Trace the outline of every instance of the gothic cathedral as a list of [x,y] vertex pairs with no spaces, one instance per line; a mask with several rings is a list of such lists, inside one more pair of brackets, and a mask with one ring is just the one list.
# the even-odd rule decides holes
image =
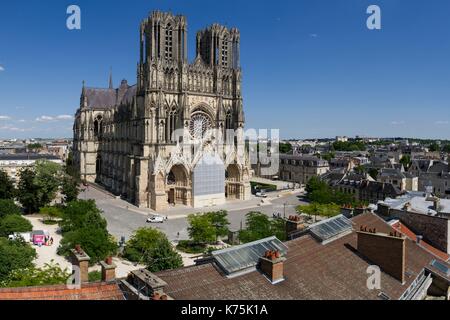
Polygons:
[[91,88],[83,85],[79,108],[76,113],[74,127],[74,162],[83,180],[93,183],[98,183],[137,206],[160,210],[176,205],[203,207],[223,204],[228,199],[248,199],[250,195],[250,169],[249,158],[245,152],[243,133],[244,127],[244,116],[241,92],[241,72],[239,59],[240,37],[239,30],[215,24],[197,33],[195,62],[189,64],[187,57],[187,22],[184,16],[155,11],[140,25],[140,60],[137,67],[137,84],[130,86],[124,79],[118,88],[114,88],[111,77],[108,88]]

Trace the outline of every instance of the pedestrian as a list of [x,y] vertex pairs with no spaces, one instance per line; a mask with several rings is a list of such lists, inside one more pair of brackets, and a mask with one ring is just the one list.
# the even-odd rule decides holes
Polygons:
[[177,234],[177,238],[179,238],[180,233],[178,231]]

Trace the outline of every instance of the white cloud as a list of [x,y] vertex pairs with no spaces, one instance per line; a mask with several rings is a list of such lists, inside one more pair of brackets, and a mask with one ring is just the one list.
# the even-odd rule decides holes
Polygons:
[[23,123],[24,123],[28,120],[23,119],[19,119],[18,122]]
[[60,115],[56,117],[58,120],[71,120],[74,118],[70,115]]
[[405,125],[405,122],[403,121],[392,121],[391,124],[392,125],[394,126]]
[[5,69],[3,65],[0,65],[0,72],[3,71],[5,71]]
[[11,118],[12,117],[1,115],[0,116],[0,120],[10,120]]
[[24,132],[31,131],[35,128],[20,128],[12,126],[7,125],[5,126],[0,126],[0,130],[8,131],[19,132]]
[[449,123],[449,121],[443,120],[439,120],[441,121],[436,121],[435,124],[438,125],[448,125]]
[[53,121],[54,119],[54,117],[44,115],[42,116],[41,116],[37,118],[36,119],[37,122],[44,122]]
[[51,116],[43,115],[39,117],[34,121],[41,122],[45,122],[60,121],[71,120],[74,118],[70,115],[65,115]]
[[316,38],[318,37],[318,34],[315,33],[311,33],[310,35],[309,33],[309,37]]

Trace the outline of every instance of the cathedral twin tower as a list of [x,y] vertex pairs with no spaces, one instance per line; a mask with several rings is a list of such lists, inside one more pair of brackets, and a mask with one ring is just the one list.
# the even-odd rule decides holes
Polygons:
[[[185,17],[156,11],[142,22],[140,30],[140,60],[137,67],[137,84],[130,86],[125,79],[118,88],[113,88],[111,80],[108,88],[90,88],[83,85],[79,108],[76,113],[74,127],[74,162],[83,180],[102,184],[108,189],[140,207],[146,207],[156,210],[165,210],[170,205],[182,205],[200,207],[224,204],[226,198],[243,200],[250,198],[250,166],[246,155],[238,151],[244,144],[243,138],[244,116],[241,92],[241,72],[239,58],[240,35],[238,30],[215,24],[197,33],[196,57],[193,63],[189,63],[187,57],[187,22]],[[206,133],[213,130],[224,137],[231,129],[236,133],[230,148],[223,149],[211,142],[215,138]],[[183,147],[187,141],[197,141],[201,146],[200,154],[193,152],[194,148]],[[181,137],[174,132],[182,132]]]

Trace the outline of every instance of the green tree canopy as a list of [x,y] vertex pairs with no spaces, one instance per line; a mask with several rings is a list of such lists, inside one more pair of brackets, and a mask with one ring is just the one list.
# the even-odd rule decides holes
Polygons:
[[302,205],[297,207],[297,211],[300,213],[305,213],[309,215],[316,215],[324,217],[332,217],[336,216],[340,214],[340,206],[333,203],[328,204],[324,204],[312,203],[313,204],[306,205]]
[[216,239],[216,229],[211,220],[209,216],[205,214],[192,214],[188,216],[189,225],[188,230],[189,236],[194,243],[203,244],[213,243]]
[[7,199],[0,199],[0,219],[6,216],[7,215],[19,215],[22,213],[20,208],[15,204],[13,200]]
[[215,229],[216,239],[216,241],[218,237],[224,237],[228,235],[228,225],[229,227],[228,215],[227,211],[223,210],[219,211],[206,213],[206,215]]
[[41,286],[48,285],[65,284],[70,275],[66,268],[64,270],[57,264],[52,262],[46,265],[42,268],[38,268],[34,266],[22,269],[22,268],[14,270],[8,275],[4,281],[0,282],[0,286],[5,287],[18,287]]
[[35,249],[28,244],[21,240],[17,240],[11,241],[5,238],[0,238],[0,281],[5,281],[9,275],[12,271],[17,270],[28,268],[33,266],[33,261],[36,257],[36,253]]
[[8,175],[4,170],[0,170],[0,199],[14,199],[15,195],[15,189],[13,181],[12,181]]
[[150,271],[155,272],[163,270],[179,268],[183,266],[182,258],[173,248],[165,234],[158,230],[153,228],[139,228],[133,235],[127,243],[124,252],[124,257],[131,261],[145,264]]
[[58,164],[50,161],[44,160],[40,160],[35,163],[35,173],[36,171],[35,181],[34,181],[39,190],[38,195],[38,203],[39,207],[43,207],[48,205],[55,199],[58,189],[60,185],[61,177],[61,173],[62,167]]
[[29,213],[38,212],[39,208],[39,187],[35,183],[36,172],[32,168],[26,167],[20,171],[19,176],[20,177],[18,185],[18,190],[17,197],[19,201],[22,205],[28,214]]
[[7,237],[11,234],[17,232],[25,232],[32,231],[33,228],[31,223],[20,215],[12,214],[14,215],[7,215],[0,219],[0,237]]
[[63,211],[62,220],[60,224],[63,232],[67,232],[90,226],[102,229],[106,229],[107,224],[106,220],[102,217],[101,212],[97,207],[94,200],[80,200],[76,201],[73,201],[67,204],[66,208]]
[[70,249],[74,248],[78,243],[82,248],[91,258],[91,263],[95,263],[107,257],[116,253],[117,249],[117,243],[109,234],[107,230],[107,222],[102,216],[100,211],[93,200],[84,201],[83,200],[69,202],[62,215],[62,220],[60,226],[63,233],[63,238],[58,249],[58,254],[67,255],[70,253]]
[[409,155],[403,155],[401,159],[400,158],[400,163],[402,164],[406,171],[407,170],[408,170],[411,165],[412,161],[411,160],[411,156]]
[[88,254],[91,259],[89,263],[93,264],[105,259],[109,256],[116,254],[117,250],[117,243],[109,234],[106,229],[97,228],[94,226],[89,226],[64,233],[58,249],[58,254],[66,256],[70,255],[70,249],[73,249],[76,245],[80,245],[83,250]]
[[244,243],[246,243],[273,236],[277,236],[281,240],[285,240],[285,222],[281,219],[272,219],[263,213],[259,212],[249,212],[246,216],[246,229],[240,231],[239,235],[239,239]]
[[279,146],[279,152],[283,154],[287,154],[291,152],[292,150],[292,145],[289,143],[280,143]]
[[53,221],[57,218],[62,218],[63,214],[63,209],[59,207],[54,206],[52,207],[44,207],[40,208],[40,212],[39,213],[43,215],[47,220]]
[[74,178],[68,175],[65,175],[62,180],[61,187],[61,193],[63,196],[64,202],[66,203],[77,200],[78,196],[80,192],[80,189],[78,181]]
[[366,150],[366,146],[364,142],[360,141],[349,141],[345,142],[341,141],[337,141],[332,144],[332,149],[335,151],[364,151]]

